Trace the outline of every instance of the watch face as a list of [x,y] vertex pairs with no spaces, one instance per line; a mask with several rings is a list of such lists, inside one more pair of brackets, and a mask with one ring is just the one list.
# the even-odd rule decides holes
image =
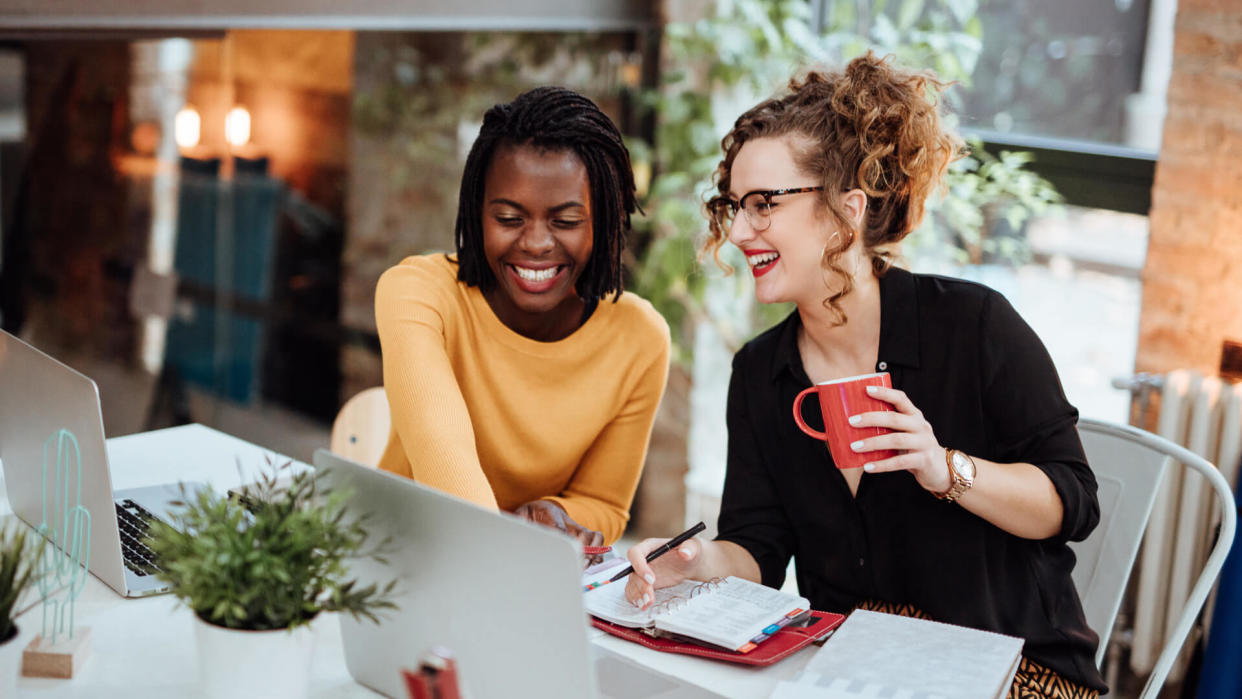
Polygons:
[[954,470],[958,475],[967,480],[972,480],[975,475],[975,467],[973,461],[966,455],[959,451],[955,451],[952,455],[952,463]]

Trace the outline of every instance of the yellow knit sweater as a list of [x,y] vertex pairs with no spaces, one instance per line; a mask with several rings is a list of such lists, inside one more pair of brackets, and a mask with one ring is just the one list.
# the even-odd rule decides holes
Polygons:
[[601,531],[609,544],[621,536],[644,460],[653,421],[667,378],[670,342],[667,324],[646,300],[625,292],[617,303],[604,298],[587,322],[563,341],[539,342],[514,333],[497,318],[478,288],[456,281],[456,263],[439,254],[408,258],[382,275],[376,291],[376,319],[382,348],[384,383],[392,414],[392,431],[380,467],[484,506],[512,510],[523,503],[542,498],[557,502],[578,524]]

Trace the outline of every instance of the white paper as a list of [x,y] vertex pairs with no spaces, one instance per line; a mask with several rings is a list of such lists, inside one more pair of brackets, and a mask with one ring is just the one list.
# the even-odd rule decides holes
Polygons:
[[780,681],[771,695],[771,699],[949,699],[940,695],[919,691],[892,688],[878,683],[826,677],[814,672],[804,671],[793,679]]
[[910,692],[916,697],[936,695],[953,699],[992,699],[1006,693],[1022,651],[1023,639],[953,625],[856,609],[805,667],[805,671],[833,681],[840,679],[858,683],[859,687],[872,685]]
[[760,634],[767,627],[784,619],[785,615],[795,609],[808,610],[809,601],[775,589],[739,578],[730,577],[712,590],[705,590],[683,606],[676,609],[660,620],[657,626],[675,633],[693,636],[730,649],[737,649]]
[[624,579],[592,589],[584,593],[585,606],[589,613],[617,624],[638,628],[650,626],[654,617],[653,612],[659,604],[675,597],[688,597],[691,591],[701,583],[697,581],[685,581],[674,586],[656,590],[655,604],[644,610],[640,610],[627,600],[624,595],[626,583]]
[[[581,580],[584,587],[591,584],[608,580],[626,566],[629,565],[628,560],[622,557],[612,558],[590,567],[583,571]],[[624,579],[616,582],[624,585]]]

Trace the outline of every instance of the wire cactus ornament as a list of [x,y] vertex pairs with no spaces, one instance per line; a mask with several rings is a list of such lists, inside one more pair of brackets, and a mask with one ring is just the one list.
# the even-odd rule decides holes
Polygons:
[[[43,602],[42,638],[55,645],[59,634],[67,632],[68,639],[73,639],[75,603],[85,584],[90,559],[91,515],[82,504],[81,493],[82,473],[80,449],[75,435],[62,428],[48,438],[43,447],[42,472],[42,519],[37,531],[55,545],[55,549],[45,548],[38,562],[39,589]],[[55,442],[55,471],[49,488],[49,450]]]

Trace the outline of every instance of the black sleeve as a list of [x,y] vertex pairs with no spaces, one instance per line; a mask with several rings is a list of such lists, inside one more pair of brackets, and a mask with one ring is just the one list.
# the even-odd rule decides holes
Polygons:
[[790,524],[763,459],[761,446],[755,438],[755,426],[748,416],[747,409],[756,405],[746,396],[745,378],[749,370],[743,366],[744,347],[734,358],[727,405],[728,449],[725,481],[719,518],[717,540],[732,542],[745,548],[759,565],[762,584],[778,588],[782,585],[793,549],[794,537]]
[[993,292],[985,302],[981,315],[982,358],[981,365],[985,415],[993,416],[989,427],[997,461],[1030,463],[1041,469],[1052,482],[1063,504],[1062,528],[1057,538],[1066,541],[1081,541],[1089,535],[1100,520],[1096,480],[1088,465],[1076,427],[1078,413],[1065,396],[1053,362],[1039,338],[1002,295]]

